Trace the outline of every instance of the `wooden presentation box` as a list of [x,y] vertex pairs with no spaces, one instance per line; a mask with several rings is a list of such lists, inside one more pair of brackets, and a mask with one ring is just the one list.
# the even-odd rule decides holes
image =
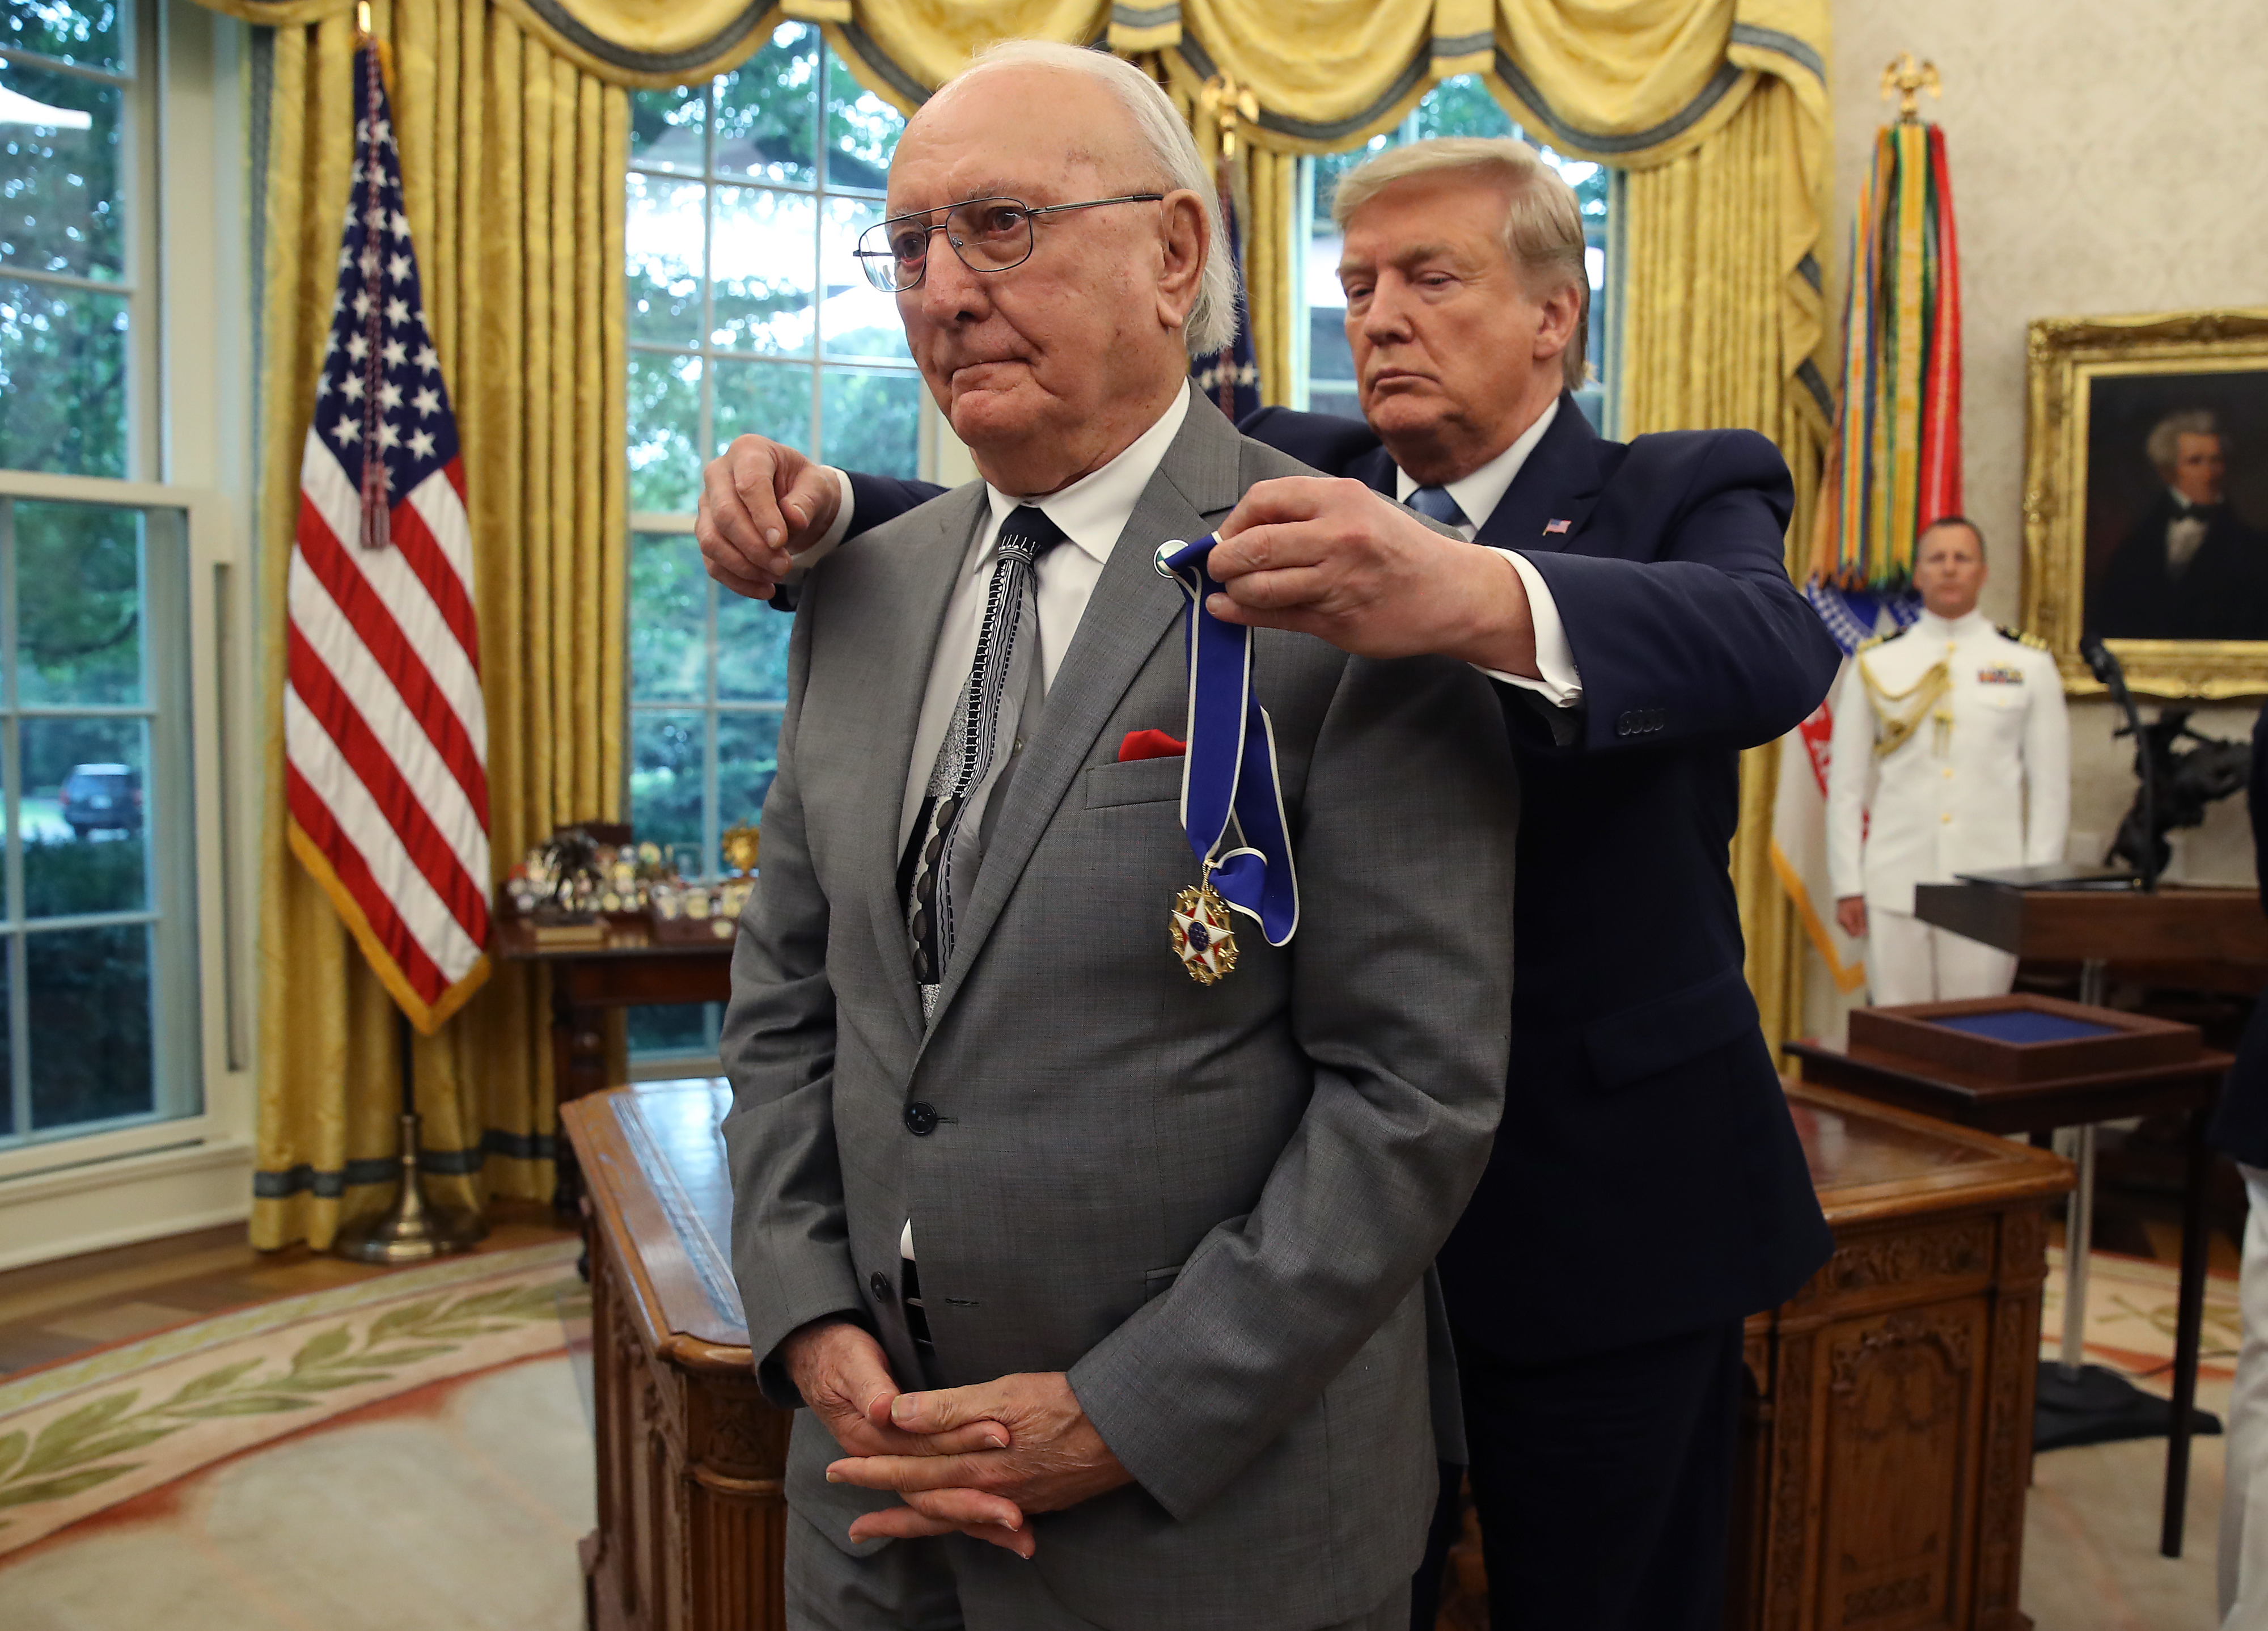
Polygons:
[[2188,1061],[2198,1056],[2203,1044],[2197,1027],[2029,993],[2013,993],[1998,997],[1856,1009],[1849,1016],[1849,1040],[1853,1048],[1876,1048],[1914,1062],[2013,1083],[2120,1073]]

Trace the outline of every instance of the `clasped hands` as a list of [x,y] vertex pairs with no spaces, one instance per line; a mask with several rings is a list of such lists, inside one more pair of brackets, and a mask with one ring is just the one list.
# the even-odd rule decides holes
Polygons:
[[[1533,616],[1521,576],[1502,555],[1444,537],[1358,481],[1313,476],[1278,478],[1256,484],[1220,524],[1209,569],[1226,592],[1211,597],[1208,609],[1225,622],[1307,632],[1358,655],[1386,659],[1435,653],[1504,673],[1537,675]],[[790,447],[745,435],[707,468],[696,532],[710,575],[740,594],[768,598],[792,568],[792,557],[820,542],[836,520],[841,496],[833,473]]]
[[827,1319],[799,1328],[782,1343],[780,1358],[809,1406],[847,1454],[827,1468],[828,1480],[898,1493],[903,1505],[859,1517],[849,1530],[850,1539],[909,1539],[961,1531],[1030,1558],[1036,1547],[1027,1517],[1068,1507],[1132,1480],[1086,1416],[1063,1373],[1016,1374],[973,1386],[914,1394],[899,1391],[879,1343],[866,1330],[845,1321]]

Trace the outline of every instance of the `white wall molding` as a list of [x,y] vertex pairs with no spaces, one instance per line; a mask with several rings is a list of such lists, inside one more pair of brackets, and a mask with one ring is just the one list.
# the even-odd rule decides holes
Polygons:
[[0,1181],[0,1271],[249,1218],[254,1150],[247,1140],[228,1140],[158,1150],[144,1155],[64,1167]]

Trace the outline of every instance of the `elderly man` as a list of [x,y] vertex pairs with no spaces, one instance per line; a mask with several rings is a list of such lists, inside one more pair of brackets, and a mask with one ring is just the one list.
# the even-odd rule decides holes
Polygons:
[[2163,485],[2111,558],[2088,599],[2089,624],[2104,636],[2141,638],[2268,639],[2268,539],[2234,513],[2225,499],[2226,441],[2215,416],[2201,409],[2169,414],[2154,427],[2146,442],[2146,453]]
[[[1512,1083],[1491,1167],[1441,1260],[1497,1624],[1658,1630],[1715,1624],[1734,1474],[1742,1316],[1790,1295],[1831,1251],[1742,972],[1743,947],[1726,859],[1738,810],[1738,750],[1779,736],[1817,706],[1840,655],[1780,565],[1790,483],[1771,445],[1748,432],[1671,433],[1618,445],[1596,437],[1565,388],[1580,382],[1587,299],[1580,212],[1568,187],[1523,143],[1433,140],[1390,150],[1342,178],[1333,210],[1345,232],[1346,319],[1368,424],[1265,409],[1245,429],[1351,483],[1276,482],[1254,490],[1223,528],[1224,617],[1311,631],[1357,653],[1455,654],[1491,672],[1522,777]],[[828,471],[758,438],[742,438],[708,470],[698,532],[713,576],[745,594],[765,595],[839,539],[898,513],[934,489]],[[1432,1548],[1417,1583],[1413,1622],[1428,1631],[1464,1469],[1446,1465]],[[1379,496],[1403,498],[1487,549],[1447,542]]]
[[889,173],[889,218],[860,245],[871,277],[896,293],[913,357],[984,478],[840,547],[804,583],[760,884],[741,924],[722,1052],[736,1097],[723,1130],[735,1186],[734,1263],[766,1392],[792,1406],[786,1590],[797,1627],[1217,1627],[1221,1631],[1399,1630],[1435,1482],[1427,1369],[1428,1266],[1485,1164],[1507,1071],[1510,883],[1518,788],[1486,681],[1450,660],[1366,661],[1289,632],[1253,636],[1248,684],[1264,707],[1299,876],[1297,933],[1279,946],[1244,924],[1234,958],[1187,925],[1200,875],[1179,816],[1190,687],[1181,594],[1152,567],[1158,544],[1211,531],[1253,484],[1302,468],[1238,434],[1188,392],[1189,351],[1219,348],[1233,304],[1202,163],[1167,99],[1136,69],[1094,53],[1021,42],[989,52],[909,122]]

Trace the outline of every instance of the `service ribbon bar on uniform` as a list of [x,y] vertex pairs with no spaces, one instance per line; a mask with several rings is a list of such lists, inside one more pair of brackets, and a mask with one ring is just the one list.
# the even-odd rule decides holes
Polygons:
[[[1216,538],[1209,535],[1192,542],[1168,541],[1156,551],[1156,570],[1179,585],[1188,601],[1184,632],[1189,678],[1181,814],[1187,838],[1202,874],[1232,909],[1258,921],[1269,943],[1281,947],[1292,937],[1299,919],[1298,893],[1270,720],[1251,690],[1251,630],[1219,620],[1205,609],[1208,596],[1224,590],[1206,568]],[[1241,843],[1224,852],[1233,818]]]

